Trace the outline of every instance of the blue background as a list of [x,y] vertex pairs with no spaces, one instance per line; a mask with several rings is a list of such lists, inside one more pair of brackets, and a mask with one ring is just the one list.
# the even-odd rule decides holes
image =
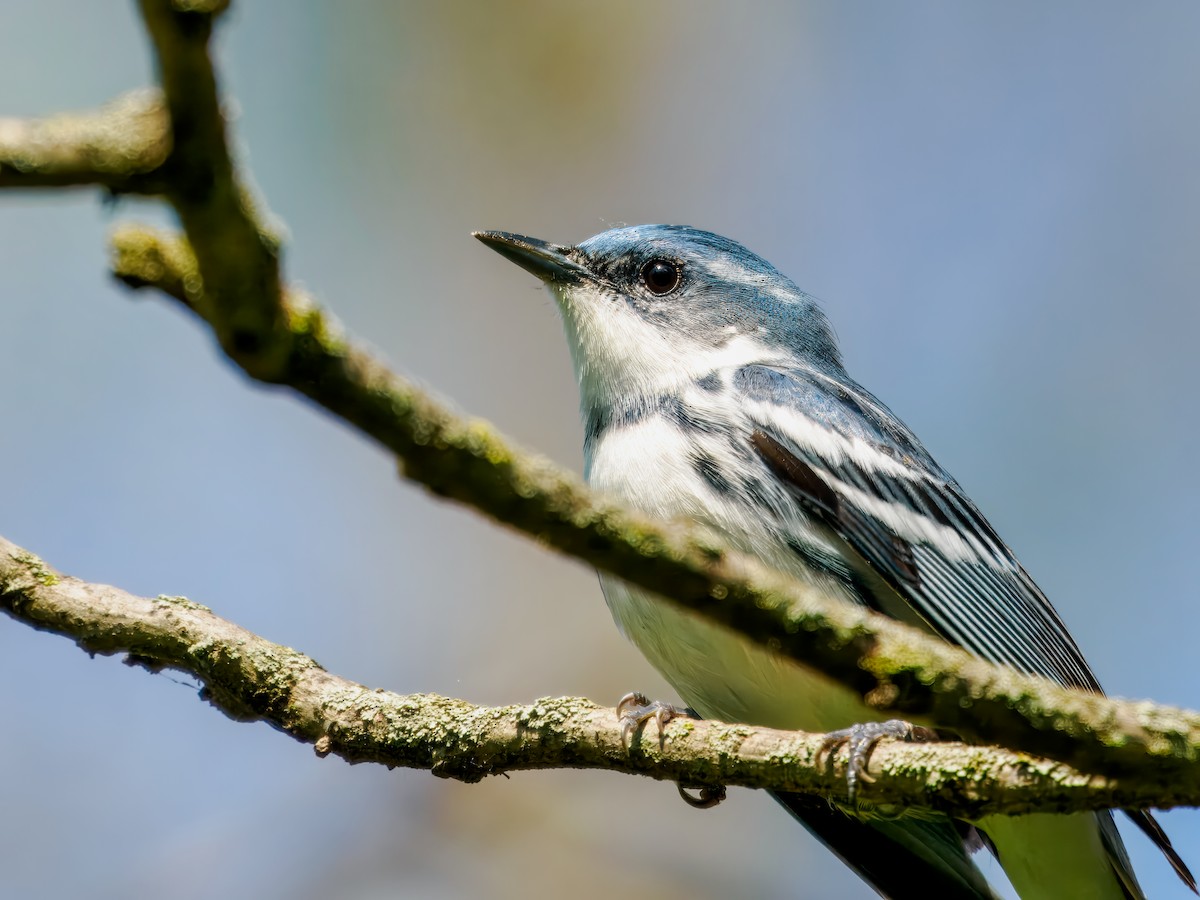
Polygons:
[[[532,278],[470,239],[472,228],[501,228],[571,243],[618,223],[684,222],[738,238],[825,301],[852,373],[904,418],[978,502],[1057,605],[1111,693],[1200,707],[1196,678],[1197,408],[1200,257],[1200,8],[1192,3],[643,3],[239,3],[218,34],[225,86],[236,104],[238,149],[288,233],[286,269],[399,368],[563,464],[580,468],[576,391],[553,306]],[[669,690],[614,630],[591,572],[399,481],[388,456],[294,396],[254,385],[222,359],[208,334],[165,301],[123,291],[106,277],[105,230],[119,219],[167,222],[155,205],[125,200],[115,210],[86,192],[0,195],[0,532],[71,574],[146,594],[183,594],[364,684],[499,703],[572,693],[611,703],[631,687],[669,698]],[[16,897],[613,897],[868,897],[870,892],[761,795],[739,791],[709,814],[685,808],[670,785],[600,773],[530,773],[468,787],[419,773],[324,761],[263,725],[235,725],[198,700],[189,680],[90,658],[67,641],[0,619],[0,895]],[[4,0],[0,33],[0,116],[92,107],[151,78],[148,47],[130,2]],[[1187,895],[1147,840],[1130,833],[1129,848],[1147,891],[1158,898]],[[1178,846],[1196,868],[1200,818],[1190,810],[1163,816]]]

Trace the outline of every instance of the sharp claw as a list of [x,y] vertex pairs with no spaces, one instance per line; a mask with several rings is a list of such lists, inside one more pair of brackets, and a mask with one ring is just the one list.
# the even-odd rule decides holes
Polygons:
[[616,712],[619,719],[624,720],[626,717],[626,708],[631,707],[644,707],[649,705],[649,700],[644,694],[634,691],[626,694],[620,699],[616,707]]
[[691,807],[701,809],[706,809],[714,807],[726,799],[726,788],[720,785],[716,786],[699,788],[697,796],[690,795],[682,784],[676,784],[680,797]]
[[639,692],[630,692],[620,699],[615,710],[622,727],[622,740],[627,744],[632,733],[652,719],[656,724],[661,741],[665,726],[677,716],[691,714],[690,710],[683,709],[658,701],[652,701]]
[[855,803],[859,780],[870,783],[875,780],[869,773],[867,768],[871,752],[883,738],[888,737],[906,740],[932,740],[935,736],[931,729],[915,726],[901,720],[889,720],[884,722],[871,722],[859,724],[826,735],[821,748],[822,753],[832,752],[844,745],[847,747],[847,773],[846,778],[849,802]]
[[[628,746],[632,733],[652,719],[656,723],[660,744],[664,739],[664,728],[671,720],[679,716],[700,718],[692,709],[678,707],[658,701],[651,701],[641,692],[629,692],[621,698],[616,707],[616,713],[621,725],[622,743]],[[726,798],[726,788],[720,785],[699,787],[697,795],[693,796],[681,785],[676,784],[680,795],[691,807],[706,809],[716,806]]]

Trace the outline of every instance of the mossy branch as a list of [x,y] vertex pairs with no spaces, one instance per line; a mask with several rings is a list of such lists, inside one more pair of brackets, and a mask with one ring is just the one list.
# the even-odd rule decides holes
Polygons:
[[0,188],[59,188],[75,186],[99,186],[113,193],[161,194],[166,186],[162,168],[169,155],[171,143],[166,107],[160,91],[145,89],[127,94],[94,112],[60,115],[38,120],[0,119]]
[[278,237],[266,223],[235,167],[226,133],[227,123],[220,101],[216,74],[208,48],[215,17],[224,10],[228,3],[161,0],[140,0],[139,5],[152,43],[169,118],[172,143],[166,194],[188,235],[204,287],[205,314],[225,352],[253,376],[270,382],[289,350],[290,331],[282,325],[286,315],[281,296]]
[[[400,695],[364,686],[329,673],[306,655],[268,641],[214,614],[209,608],[181,597],[144,598],[63,575],[29,552],[0,537],[0,609],[26,624],[67,636],[89,653],[126,654],[129,662],[156,672],[166,666],[192,675],[204,685],[203,698],[229,716],[241,721],[263,721],[316,749],[347,760],[424,769],[437,775],[473,783],[487,776],[529,769],[584,768],[645,775],[695,787],[732,785],[837,797],[844,795],[846,774],[842,755],[821,753],[822,736],[683,719],[670,722],[659,737],[652,726],[626,744],[614,711],[578,698],[544,698],[527,705],[484,707],[432,694]],[[1200,803],[1200,785],[1185,789],[1166,778],[1123,780],[1079,773],[1061,764],[1011,751],[955,743],[905,744],[888,741],[876,748],[871,760],[872,782],[859,789],[864,802],[932,809],[968,818],[997,813],[1015,814],[1050,809],[1065,811]]]

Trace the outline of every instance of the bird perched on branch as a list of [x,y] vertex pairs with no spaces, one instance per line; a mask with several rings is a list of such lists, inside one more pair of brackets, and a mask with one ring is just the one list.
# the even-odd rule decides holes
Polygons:
[[[608,230],[574,247],[502,232],[478,232],[475,237],[546,282],[560,309],[581,393],[586,479],[655,517],[686,519],[713,530],[736,548],[845,602],[859,604],[939,636],[993,662],[1093,692],[1102,689],[1052,606],[975,506],[901,421],[846,373],[832,330],[817,303],[764,260],[729,239],[687,226],[648,225]],[[996,854],[1021,898],[1144,898],[1110,812],[989,818],[967,823],[936,815],[858,816],[811,797],[780,794],[778,800],[880,893],[887,897],[994,898],[970,854],[984,845]],[[877,725],[878,715],[850,690],[610,575],[601,575],[604,594],[619,627],[700,716],[785,729],[844,732],[860,747],[904,724]],[[1192,890],[1196,882],[1154,819],[1145,811],[1131,813]],[[651,704],[624,712],[635,720],[662,711]]]

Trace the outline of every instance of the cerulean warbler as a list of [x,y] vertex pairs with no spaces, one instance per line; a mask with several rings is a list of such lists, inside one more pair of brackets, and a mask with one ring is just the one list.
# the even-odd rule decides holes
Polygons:
[[[612,229],[571,248],[503,232],[480,232],[477,238],[545,281],[559,307],[582,397],[586,480],[656,517],[689,519],[719,533],[732,546],[841,600],[870,608],[940,636],[989,660],[1097,693],[1100,685],[1050,603],[955,481],[935,462],[908,428],[846,373],[830,325],[815,301],[762,259],[731,240],[689,227],[647,225]],[[1111,814],[991,816],[969,823],[936,816],[856,817],[819,800],[783,794],[779,799],[812,831],[881,893],[889,897],[990,898],[995,896],[969,854],[983,845],[993,850],[1022,898],[1143,898]],[[617,624],[700,716],[785,729],[828,731],[879,718],[857,695],[788,660],[608,575],[601,576],[604,593]],[[1149,812],[1130,814],[1195,890],[1192,877]]]

